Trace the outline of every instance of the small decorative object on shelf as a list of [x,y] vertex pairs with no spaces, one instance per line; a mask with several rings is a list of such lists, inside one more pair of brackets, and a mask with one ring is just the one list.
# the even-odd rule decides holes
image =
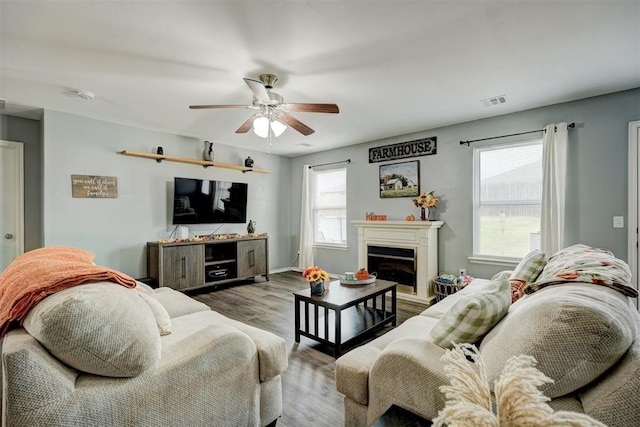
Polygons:
[[163,151],[163,147],[159,146],[158,146],[156,150],[156,154],[158,155],[162,155],[164,154]]
[[421,210],[421,217],[420,215],[422,221],[428,221],[429,217],[429,209],[437,207],[439,200],[434,194],[434,191],[429,192],[424,192],[415,199],[411,199],[415,207],[419,207]]
[[245,159],[244,163],[246,167],[252,168],[254,165],[254,160],[249,156]]
[[213,143],[209,141],[204,141],[205,147],[203,153],[203,160],[208,161],[213,161],[214,157],[213,148]]
[[415,221],[415,216],[412,214],[409,215],[405,218],[407,222],[408,221]]
[[327,289],[329,282],[329,277],[328,273],[324,270],[317,266],[313,266],[306,269],[302,274],[310,285],[311,293],[313,295],[322,295],[325,290],[325,283]]
[[251,234],[253,235],[236,233],[224,234],[218,234],[208,235],[189,237],[185,239],[176,238],[162,239],[158,239],[157,243],[163,244],[172,243],[195,242],[215,240],[241,239],[246,238],[264,237],[267,236],[267,232],[261,232]]
[[374,212],[367,212],[365,216],[365,219],[369,221],[386,221],[387,219],[387,215],[382,215],[374,214]]
[[254,234],[255,232],[255,230],[256,222],[252,220],[249,220],[247,227],[247,232],[250,234]]

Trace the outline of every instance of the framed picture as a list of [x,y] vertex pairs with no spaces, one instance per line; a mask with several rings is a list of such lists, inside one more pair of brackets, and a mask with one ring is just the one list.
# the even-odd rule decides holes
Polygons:
[[380,198],[411,197],[419,196],[419,160],[413,161],[382,165],[379,168],[379,178]]

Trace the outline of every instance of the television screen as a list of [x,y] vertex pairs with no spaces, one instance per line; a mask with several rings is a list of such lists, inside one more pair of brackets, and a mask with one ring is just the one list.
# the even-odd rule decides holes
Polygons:
[[176,177],[174,180],[173,225],[224,223],[246,223],[247,198],[247,183],[241,183]]

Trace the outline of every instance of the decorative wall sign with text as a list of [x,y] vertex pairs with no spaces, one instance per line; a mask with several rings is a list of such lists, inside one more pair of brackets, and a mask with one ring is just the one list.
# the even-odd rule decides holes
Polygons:
[[71,175],[72,187],[72,198],[117,198],[117,177],[105,176],[83,175]]
[[432,155],[437,153],[437,137],[430,137],[422,139],[372,148],[369,149],[369,163],[373,163],[378,162],[408,158],[427,155]]

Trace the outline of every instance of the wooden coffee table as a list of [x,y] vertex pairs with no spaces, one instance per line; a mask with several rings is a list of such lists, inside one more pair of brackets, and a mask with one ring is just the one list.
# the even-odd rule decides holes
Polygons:
[[[376,280],[373,284],[354,286],[341,285],[339,281],[333,281],[323,295],[311,295],[309,286],[305,289],[293,293],[295,297],[295,341],[300,343],[300,337],[304,336],[333,348],[335,359],[341,356],[343,347],[348,347],[383,328],[387,323],[396,326],[397,313],[396,290],[397,283],[383,280]],[[390,297],[389,305],[386,297]]]

